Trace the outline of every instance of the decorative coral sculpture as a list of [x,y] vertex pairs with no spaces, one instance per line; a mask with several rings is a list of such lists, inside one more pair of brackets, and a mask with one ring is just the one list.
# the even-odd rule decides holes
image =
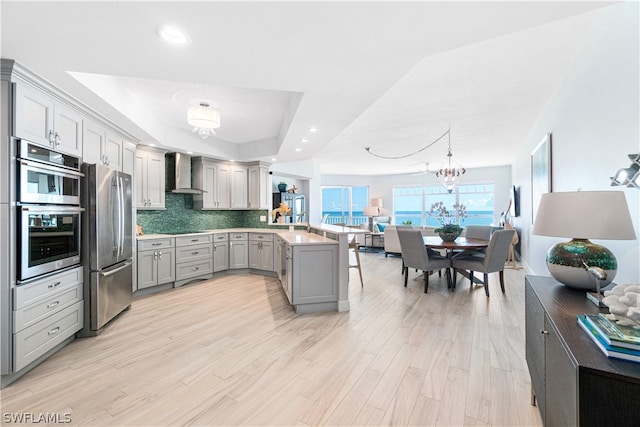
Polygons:
[[606,316],[611,320],[615,320],[621,325],[633,326],[640,327],[640,284],[620,284],[609,290],[604,292],[604,296],[603,303],[608,306],[611,314]]
[[272,218],[274,221],[278,217],[278,213],[280,216],[284,216],[288,213],[291,212],[291,208],[289,208],[287,204],[283,202],[281,202],[278,208],[273,210],[272,213]]

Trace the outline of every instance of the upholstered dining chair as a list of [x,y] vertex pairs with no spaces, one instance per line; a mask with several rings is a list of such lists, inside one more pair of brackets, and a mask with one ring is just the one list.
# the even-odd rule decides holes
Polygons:
[[502,292],[505,293],[504,280],[504,269],[509,249],[513,238],[514,230],[497,230],[492,235],[485,253],[477,252],[471,255],[465,256],[456,256],[451,259],[451,265],[454,270],[454,284],[456,280],[456,269],[466,270],[469,272],[470,286],[473,289],[473,282],[474,272],[482,272],[484,275],[484,287],[486,296],[489,297],[488,278],[488,274],[494,272],[499,272],[499,278]]
[[432,254],[427,251],[422,234],[420,230],[405,229],[399,228],[397,231],[400,243],[401,251],[401,255],[403,260],[404,278],[404,286],[407,287],[408,277],[408,269],[413,268],[423,270],[425,286],[424,291],[427,294],[429,282],[429,275],[434,271],[450,267],[450,259],[436,254]]
[[[490,240],[492,232],[492,227],[484,225],[470,225],[466,227],[465,234],[465,238],[471,239]],[[486,253],[486,248],[481,249],[469,249],[457,252],[453,257],[460,257],[464,256],[471,255],[477,251],[478,252]]]
[[[354,233],[353,235],[349,235],[349,252],[353,252],[355,259],[356,263],[352,265],[350,260],[349,263],[349,268],[357,268],[360,277],[361,287],[364,287],[363,281],[363,277],[361,268],[361,264],[359,256],[359,250],[357,240],[357,234]],[[356,226],[348,226],[344,225],[345,227],[356,228],[361,228]]]

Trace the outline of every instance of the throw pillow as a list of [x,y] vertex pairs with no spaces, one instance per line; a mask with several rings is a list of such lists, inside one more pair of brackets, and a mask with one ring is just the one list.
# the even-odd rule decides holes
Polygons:
[[376,232],[380,233],[384,233],[384,231],[387,225],[385,224],[376,224]]

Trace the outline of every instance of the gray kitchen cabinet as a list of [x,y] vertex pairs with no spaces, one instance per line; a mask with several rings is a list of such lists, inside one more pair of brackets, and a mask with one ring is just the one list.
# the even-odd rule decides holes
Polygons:
[[232,176],[230,164],[223,162],[211,161],[213,160],[201,157],[196,157],[192,159],[192,170],[193,186],[201,189],[205,192],[193,196],[193,203],[194,209],[204,210],[223,209],[231,209],[231,180]]
[[13,369],[17,371],[24,368],[59,344],[70,338],[84,326],[83,286],[83,267],[76,267],[22,285],[13,289]]
[[122,149],[122,158],[121,171],[135,177],[135,166],[136,148],[136,144],[127,140],[123,140]]
[[248,233],[244,232],[233,232],[229,234],[229,269],[240,269],[249,267],[249,262],[248,257],[249,253],[248,248]]
[[42,145],[51,147],[62,152],[82,157],[82,130],[83,124],[82,115],[54,98],[35,88],[18,82],[15,89],[14,112],[14,135],[19,138],[23,138]]
[[211,234],[199,234],[176,237],[176,287],[196,279],[204,279],[212,277],[214,261],[213,256],[213,239]]
[[248,209],[269,209],[272,195],[271,190],[271,176],[269,173],[269,163],[259,162],[256,164],[250,164],[248,168]]
[[300,305],[336,302],[338,298],[338,244],[315,244],[313,245],[292,245],[291,258],[291,274],[287,271],[292,281],[292,305]]
[[248,209],[248,168],[245,166],[235,164],[231,168],[230,204],[231,209]]
[[214,255],[213,253],[214,272],[224,271],[229,269],[229,248],[228,233],[214,233],[213,236],[213,247]]
[[137,267],[137,288],[142,289],[176,281],[175,263],[175,238],[163,238],[161,239],[138,240]]
[[161,210],[165,209],[165,165],[164,152],[143,146],[138,146],[136,151],[135,164],[135,204],[137,209],[144,210]]
[[253,269],[269,271],[274,271],[274,252],[273,233],[249,233],[249,267]]
[[[83,129],[83,162],[87,163],[104,165],[116,170],[122,171],[133,175],[135,158],[135,145],[126,141],[116,133],[99,124],[91,119],[85,118]],[[124,169],[125,155],[127,163],[127,170]],[[133,150],[130,146],[133,145]]]

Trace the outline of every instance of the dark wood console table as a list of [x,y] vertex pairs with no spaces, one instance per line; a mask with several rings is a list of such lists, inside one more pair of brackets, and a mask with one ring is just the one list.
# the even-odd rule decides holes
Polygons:
[[608,358],[604,355],[577,324],[576,315],[587,313],[598,313],[598,308],[587,300],[584,292],[573,290],[557,282],[550,277],[528,275],[525,280],[526,332],[526,358],[531,378],[532,390],[544,424],[548,426],[637,426],[640,421],[640,364]]

